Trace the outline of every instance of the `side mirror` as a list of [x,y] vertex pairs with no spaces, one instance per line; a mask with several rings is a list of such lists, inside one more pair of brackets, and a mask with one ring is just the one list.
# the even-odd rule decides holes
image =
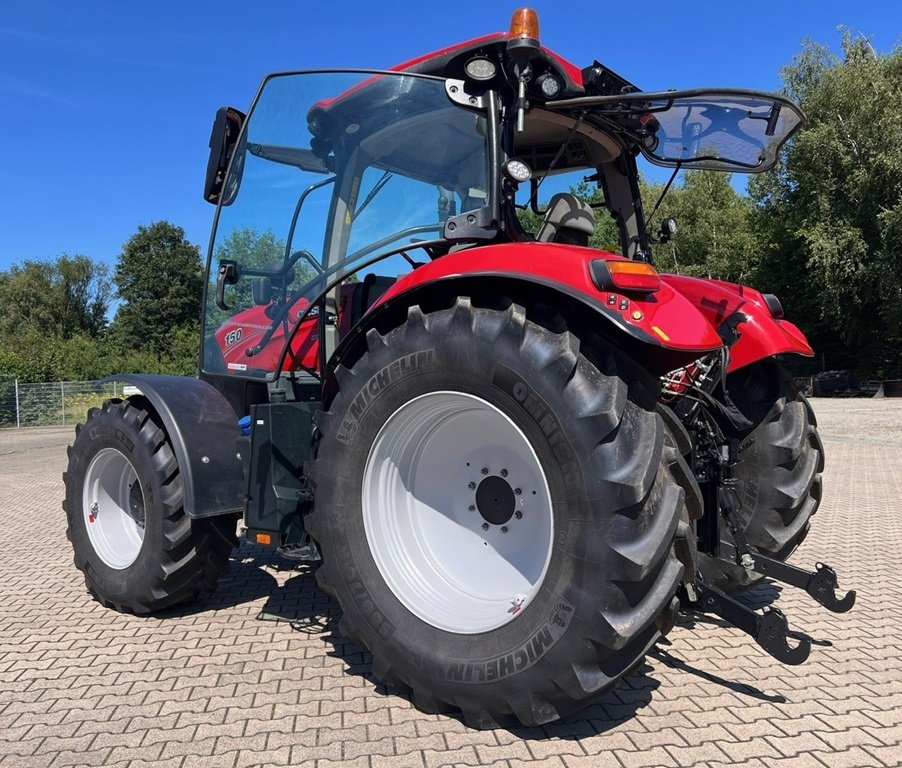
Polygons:
[[235,196],[240,178],[241,168],[233,168],[230,183],[226,186],[226,175],[237,145],[239,136],[246,117],[244,113],[230,107],[222,107],[217,112],[213,125],[209,144],[210,150],[205,180],[204,199],[214,205],[219,203],[221,196],[223,205],[229,205]]
[[256,279],[251,282],[252,298],[255,305],[260,306],[264,306],[270,304],[273,298],[273,288],[271,279],[268,277],[262,277]]

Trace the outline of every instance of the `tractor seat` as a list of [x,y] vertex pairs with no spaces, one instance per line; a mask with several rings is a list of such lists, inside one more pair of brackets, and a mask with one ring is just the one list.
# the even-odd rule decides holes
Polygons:
[[538,242],[549,242],[588,246],[589,240],[595,229],[595,221],[594,212],[588,203],[569,193],[558,193],[551,198],[541,227],[536,237]]

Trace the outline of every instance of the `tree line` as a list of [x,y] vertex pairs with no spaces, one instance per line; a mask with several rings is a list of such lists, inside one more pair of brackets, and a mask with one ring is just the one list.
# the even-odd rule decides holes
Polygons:
[[[785,147],[776,170],[750,178],[747,193],[736,192],[728,175],[698,171],[683,173],[661,202],[654,219],[675,218],[680,231],[670,242],[654,247],[659,270],[740,282],[778,295],[788,316],[806,332],[819,356],[813,361],[793,361],[801,374],[825,368],[854,369],[861,377],[902,377],[902,48],[878,55],[865,38],[845,34],[840,55],[810,40],[782,72],[782,90],[805,110],[809,122]],[[203,282],[200,248],[188,242],[181,227],[164,221],[141,227],[124,245],[113,270],[83,255],[62,255],[51,261],[25,261],[0,273],[0,373],[30,381],[91,379],[122,371],[192,374],[196,367]],[[616,251],[617,237],[613,221],[600,215],[592,246]],[[664,185],[641,182],[647,216],[662,194]],[[279,250],[280,243],[240,241],[234,247],[260,250],[262,261]],[[592,199],[586,188],[574,190]],[[527,212],[524,223],[536,225]]]
[[[194,373],[197,359],[203,280],[203,270],[199,247],[188,242],[183,229],[165,221],[141,227],[124,245],[113,270],[83,255],[61,255],[50,261],[27,260],[0,273],[0,373],[27,381],[90,380],[120,372]],[[111,322],[107,319],[115,307]]]

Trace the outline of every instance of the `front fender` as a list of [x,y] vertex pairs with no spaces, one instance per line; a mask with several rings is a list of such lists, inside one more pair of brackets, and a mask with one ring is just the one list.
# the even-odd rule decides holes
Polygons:
[[243,512],[245,498],[243,465],[237,449],[237,439],[240,433],[237,424],[238,416],[223,395],[208,383],[194,378],[160,375],[127,374],[109,377],[103,381],[119,381],[135,386],[149,402],[159,416],[170,440],[182,478],[185,513],[190,517],[197,518]]
[[813,357],[814,352],[802,331],[791,322],[776,318],[772,315],[761,292],[745,286],[715,280],[672,275],[662,275],[662,280],[689,300],[709,321],[716,329],[727,318],[735,312],[741,312],[747,319],[738,325],[739,339],[731,346],[729,372],[777,354],[792,353]]
[[547,295],[553,293],[566,305],[575,300],[581,309],[587,308],[607,325],[606,334],[625,340],[631,350],[642,349],[642,363],[653,373],[664,373],[718,348],[723,344],[715,329],[700,311],[678,292],[663,282],[659,291],[645,293],[601,291],[592,280],[590,262],[599,259],[621,259],[616,255],[582,247],[545,243],[508,243],[471,248],[449,254],[418,268],[395,283],[370,310],[359,325],[345,339],[333,359],[340,360],[345,343],[353,345],[353,337],[375,324],[378,316],[396,306],[413,304],[428,290],[442,288],[463,294],[470,291],[487,292],[490,285],[502,292],[509,286],[528,286]]

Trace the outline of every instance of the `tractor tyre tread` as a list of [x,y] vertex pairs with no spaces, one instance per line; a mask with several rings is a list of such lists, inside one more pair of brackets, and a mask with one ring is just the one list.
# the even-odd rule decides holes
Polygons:
[[[141,397],[134,400],[107,400],[101,408],[90,408],[85,422],[77,426],[75,440],[68,448],[69,465],[63,476],[66,493],[63,506],[67,519],[66,537],[73,543],[75,567],[83,573],[88,591],[103,605],[124,613],[149,614],[195,600],[201,592],[213,592],[220,577],[228,570],[231,551],[237,546],[236,517],[232,515],[200,519],[190,519],[184,511],[182,481],[175,456],[164,429],[149,404]],[[124,570],[112,569],[99,558],[87,534],[82,497],[84,474],[92,457],[103,447],[115,447],[124,455],[130,442],[133,446],[129,459],[143,485],[148,482],[158,503],[145,513],[154,516],[154,522],[148,519],[144,542],[136,560]]]
[[[318,452],[309,469],[318,500],[307,526],[324,556],[316,577],[321,589],[339,600],[343,613],[339,627],[343,637],[373,653],[373,675],[386,685],[410,690],[416,707],[428,712],[460,711],[470,727],[491,728],[516,720],[528,726],[552,721],[578,708],[634,668],[671,622],[675,611],[674,596],[686,568],[673,551],[677,531],[686,514],[685,493],[672,476],[671,463],[684,461],[675,451],[665,462],[665,423],[655,411],[654,387],[644,380],[627,377],[621,356],[613,348],[580,350],[580,340],[559,317],[548,323],[513,302],[503,309],[475,307],[467,297],[458,297],[452,307],[427,313],[417,306],[410,307],[405,323],[383,335],[370,329],[361,358],[336,370],[336,396],[316,418],[319,432]],[[494,369],[495,364],[512,366],[549,402],[556,397],[552,411],[567,415],[568,438],[578,450],[580,468],[592,491],[578,490],[583,507],[574,516],[588,542],[557,541],[563,547],[578,547],[584,559],[567,565],[580,585],[566,594],[575,602],[569,627],[532,667],[491,683],[462,684],[449,677],[442,666],[461,646],[453,633],[442,633],[406,611],[363,555],[352,556],[347,530],[359,525],[359,482],[351,467],[368,453],[366,415],[358,417],[359,431],[348,436],[346,415],[367,382],[404,355],[423,349],[435,349],[437,359],[457,363],[423,375],[403,397],[413,397],[423,388],[457,385],[475,371]],[[373,611],[361,609],[360,585],[368,591],[364,597],[390,616],[404,616],[406,628],[389,639],[375,630]],[[515,626],[524,633],[529,606],[522,616],[493,633]],[[416,655],[426,647],[429,658]]]

